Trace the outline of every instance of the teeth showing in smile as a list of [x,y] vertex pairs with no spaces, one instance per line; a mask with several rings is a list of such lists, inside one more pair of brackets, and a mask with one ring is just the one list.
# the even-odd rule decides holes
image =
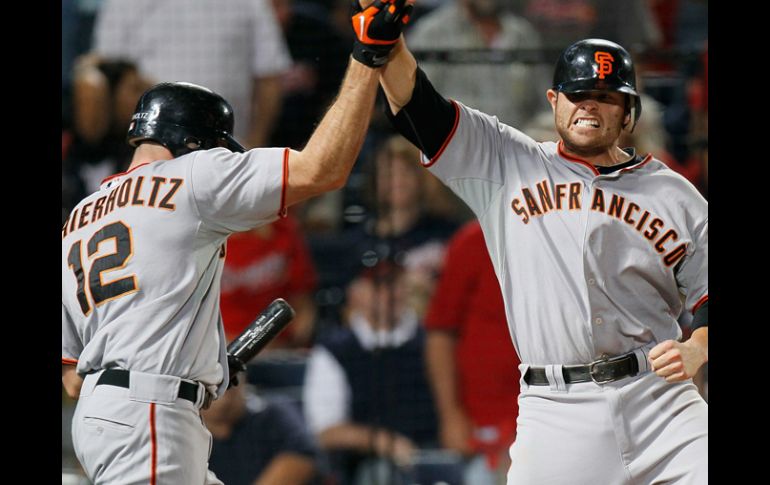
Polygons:
[[598,128],[600,126],[599,125],[598,121],[594,120],[584,119],[578,119],[574,124],[577,126]]

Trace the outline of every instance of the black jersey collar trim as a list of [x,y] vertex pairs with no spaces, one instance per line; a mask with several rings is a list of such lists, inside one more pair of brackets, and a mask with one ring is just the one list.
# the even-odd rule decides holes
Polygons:
[[563,141],[559,140],[557,147],[558,154],[563,158],[568,161],[580,164],[588,168],[597,176],[629,171],[647,164],[652,159],[652,155],[648,153],[644,157],[637,155],[633,147],[622,149],[627,153],[632,156],[632,159],[626,162],[608,167],[596,166],[585,160],[566,153],[563,148]]
[[617,171],[620,171],[632,169],[635,166],[644,162],[645,158],[636,154],[635,148],[631,147],[627,148],[623,148],[622,150],[633,158],[625,162],[611,166],[596,166],[597,170],[603,175],[611,174]]

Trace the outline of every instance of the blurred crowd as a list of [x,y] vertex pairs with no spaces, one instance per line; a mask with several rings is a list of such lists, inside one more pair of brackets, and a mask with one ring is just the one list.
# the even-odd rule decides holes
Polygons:
[[[275,298],[285,298],[298,313],[293,323],[249,366],[245,385],[232,389],[203,415],[214,438],[210,468],[228,484],[307,483],[342,484],[397,483],[504,483],[508,448],[515,438],[518,359],[510,342],[499,290],[478,225],[469,209],[419,164],[419,151],[392,130],[383,113],[380,99],[358,161],[345,188],[291,208],[287,219],[229,238],[221,304],[227,337],[232,340]],[[246,147],[279,146],[301,149],[340,86],[352,44],[348,0],[62,0],[62,223],[78,200],[97,189],[103,178],[126,170],[132,153],[124,138],[137,99],[149,87],[161,81],[186,81],[204,85],[224,96],[235,107],[235,135]],[[690,180],[708,199],[708,1],[702,0],[419,0],[404,36],[439,93],[486,112],[541,141],[558,141],[546,95],[556,58],[566,46],[581,38],[598,37],[621,43],[636,58],[643,110],[638,126],[621,144],[653,155]],[[63,466],[77,467],[63,430]],[[697,383],[707,399],[707,380],[701,375]],[[63,414],[72,407],[63,396]],[[687,314],[680,321],[687,333]]]

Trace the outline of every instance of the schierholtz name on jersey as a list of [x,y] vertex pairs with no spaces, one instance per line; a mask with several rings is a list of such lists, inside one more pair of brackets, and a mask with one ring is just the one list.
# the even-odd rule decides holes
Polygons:
[[142,206],[172,211],[176,208],[173,203],[173,199],[183,182],[182,178],[169,178],[154,176],[145,182],[145,176],[135,178],[127,178],[119,185],[112,189],[109,194],[88,202],[80,207],[76,207],[66,220],[62,229],[62,240],[69,233],[95,222],[115,210],[129,205],[134,206]]
[[[616,194],[605,194],[601,188],[595,188],[592,194],[590,209],[616,218],[632,227],[650,242],[658,253],[664,254],[663,261],[667,266],[671,267],[683,258],[687,251],[687,242],[674,246],[680,235],[662,219],[653,215],[636,203]],[[581,195],[583,191],[583,185],[580,181],[567,184],[556,184],[553,188],[554,197],[546,179],[536,185],[536,191],[525,187],[521,189],[522,198],[513,198],[511,205],[513,211],[520,216],[524,224],[528,224],[532,218],[546,215],[549,211],[560,210],[581,210]]]

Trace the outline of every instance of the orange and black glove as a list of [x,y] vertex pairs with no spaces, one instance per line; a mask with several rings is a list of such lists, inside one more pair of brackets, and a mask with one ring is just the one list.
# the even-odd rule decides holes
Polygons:
[[360,6],[359,0],[352,0],[351,7],[351,14],[352,26],[356,37],[352,54],[354,59],[370,67],[380,67],[387,62],[389,53],[398,41],[404,26],[409,22],[412,5],[407,5],[405,0],[375,0],[371,5],[364,9]]

